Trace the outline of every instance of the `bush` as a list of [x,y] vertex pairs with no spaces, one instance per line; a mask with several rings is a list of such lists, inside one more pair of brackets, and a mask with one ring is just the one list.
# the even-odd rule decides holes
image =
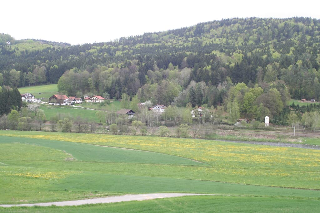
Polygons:
[[165,126],[161,126],[159,127],[160,129],[160,135],[161,137],[165,137],[169,136],[169,131],[167,127]]
[[65,132],[71,132],[73,123],[72,122],[69,118],[64,118],[64,120],[59,120],[58,122],[58,126],[60,130],[60,131]]
[[250,123],[253,129],[258,129],[260,125],[260,122],[255,120],[252,120],[251,123]]
[[112,134],[116,135],[118,131],[118,126],[116,124],[112,124],[111,126],[110,124],[110,130],[112,133]]
[[176,130],[177,137],[180,137],[185,138],[189,137],[189,134],[188,134],[190,127],[186,124],[181,124]]
[[140,131],[141,135],[145,136],[146,134],[147,136],[147,128],[145,126],[141,128]]

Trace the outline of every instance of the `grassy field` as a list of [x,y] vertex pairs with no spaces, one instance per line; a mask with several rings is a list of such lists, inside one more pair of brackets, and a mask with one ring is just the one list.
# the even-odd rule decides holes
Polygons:
[[307,144],[320,146],[320,139],[318,138],[306,138],[304,142]]
[[[35,86],[25,87],[19,88],[19,92],[22,94],[26,93],[30,93],[34,95],[38,99],[42,98],[44,101],[48,101],[49,97],[53,95],[58,93],[58,91],[57,84],[51,84],[49,85],[45,85]],[[88,108],[100,110],[113,111],[117,111],[121,109],[120,102],[121,101],[111,101],[111,103],[109,104],[87,103],[83,103],[81,106]]]
[[109,103],[111,104],[105,104],[89,103],[84,103],[80,106],[82,106],[86,108],[101,110],[112,112],[115,112],[120,110],[121,108],[122,110],[121,103],[122,102],[115,100],[113,100]]
[[51,85],[46,85],[34,86],[19,88],[19,92],[22,94],[26,93],[30,93],[34,95],[35,97],[39,99],[43,99],[43,101],[48,101],[49,97],[59,92],[58,91],[57,84],[49,84]]
[[101,105],[97,103],[91,104],[93,103],[87,103],[79,105],[80,106],[84,107],[84,108],[69,106],[60,106],[46,105],[42,105],[41,104],[40,109],[44,110],[44,112],[46,116],[46,120],[50,120],[51,117],[55,116],[60,114],[61,116],[65,115],[70,117],[75,118],[79,117],[90,122],[102,123],[101,122],[101,115],[97,112],[101,111],[106,112],[119,111],[117,110],[121,109],[119,101],[115,101],[107,105],[108,104],[101,106]]
[[[95,122],[100,123],[99,115],[96,114],[98,109],[99,110],[111,112],[115,112],[121,109],[120,101],[111,101],[111,104],[88,103],[84,103],[78,106],[82,106],[88,109],[79,108],[75,108],[70,106],[63,106],[41,105],[40,109],[44,110],[47,120],[50,120],[51,116],[55,116],[58,114],[71,116],[71,117],[75,118],[79,117],[90,122]],[[19,88],[20,94],[29,93],[33,94],[36,98],[41,99],[44,101],[48,101],[48,100],[53,94],[57,94],[58,92],[57,84],[50,84],[52,85],[47,85],[35,86]]]
[[50,120],[51,118],[52,117],[60,114],[62,116],[71,116],[69,117],[75,118],[79,117],[83,119],[91,122],[95,122],[100,123],[99,116],[97,113],[98,112],[97,110],[93,110],[80,108],[75,108],[71,106],[59,106],[45,105],[41,105],[40,108],[41,109],[43,110],[46,116],[46,120]]
[[296,212],[313,213],[318,211],[319,207],[319,201],[317,200],[302,199],[274,197],[249,197],[203,196],[196,197],[187,197],[166,199],[162,199],[134,202],[128,202],[109,204],[86,205],[78,207],[30,207],[3,209],[6,212],[44,212],[48,213],[55,212],[95,212],[100,213],[109,212],[153,212],[157,213],[178,212],[209,212],[207,213],[216,212],[246,212],[244,213],[252,212],[271,213]]
[[150,193],[159,192],[186,192],[210,194],[216,194],[217,196],[175,198],[149,201],[99,205],[91,205],[79,207],[20,208],[0,209],[0,211],[27,211],[52,212],[56,211],[69,212],[82,212],[86,211],[103,212],[165,212],[169,211],[178,212],[193,212],[199,209],[203,212],[235,212],[240,209],[244,212],[281,212],[285,211],[312,212],[320,205],[320,171],[320,150],[313,150],[253,145],[201,140],[168,138],[75,134],[32,132],[0,131],[0,179],[0,204],[42,202],[106,196],[110,195]]
[[312,104],[320,104],[319,102],[308,102],[310,101],[306,102],[303,102],[299,100],[297,100],[291,99],[289,103],[289,105],[292,105],[294,102],[295,105],[299,105],[301,107],[302,106],[306,106]]

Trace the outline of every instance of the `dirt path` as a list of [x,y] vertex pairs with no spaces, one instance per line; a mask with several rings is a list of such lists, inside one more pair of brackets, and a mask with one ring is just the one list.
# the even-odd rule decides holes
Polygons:
[[211,195],[215,195],[213,194],[201,194],[181,193],[156,193],[152,194],[141,194],[131,195],[113,196],[102,198],[87,199],[83,200],[67,201],[55,202],[41,203],[27,204],[5,205],[0,205],[0,207],[24,207],[43,206],[76,206],[90,204],[114,203],[118,202],[133,201],[139,201],[155,199],[164,198],[180,197],[185,196],[190,196]]

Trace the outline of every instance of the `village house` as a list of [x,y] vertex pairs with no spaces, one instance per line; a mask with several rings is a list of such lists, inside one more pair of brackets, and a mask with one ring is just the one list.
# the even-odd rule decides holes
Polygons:
[[30,103],[39,103],[41,102],[40,99],[36,99],[35,96],[34,96],[30,93],[24,93],[26,94],[22,94],[21,97],[22,101]]
[[191,112],[191,114],[193,118],[196,117],[202,117],[203,113],[203,111],[202,107],[198,107],[197,109],[193,109]]
[[101,103],[105,101],[105,99],[103,97],[99,96],[94,96],[91,98],[92,102],[97,103]]
[[49,99],[49,104],[62,105],[66,104],[66,103],[68,99],[69,98],[65,95],[62,95],[56,94],[52,96]]
[[76,104],[81,104],[83,102],[82,99],[83,98],[75,98],[74,100]]
[[148,107],[150,109],[149,107],[152,106],[152,102],[151,101],[147,101],[143,103],[139,103],[138,105],[139,109],[142,109]]
[[94,103],[101,103],[105,101],[105,99],[101,96],[95,96],[91,97],[87,96],[84,96],[84,101],[87,102],[91,103],[89,102]]
[[87,96],[84,96],[84,101],[88,103],[91,102],[92,102],[91,97]]
[[128,115],[128,119],[134,118],[133,117],[135,113],[133,110],[127,109],[122,109],[116,112],[118,113],[116,114],[121,115]]
[[164,111],[165,113],[165,108],[167,108],[163,105],[158,105],[154,106],[148,109],[154,112],[162,114]]
[[66,102],[68,105],[81,104],[82,103],[82,99],[80,98],[73,97],[69,97]]

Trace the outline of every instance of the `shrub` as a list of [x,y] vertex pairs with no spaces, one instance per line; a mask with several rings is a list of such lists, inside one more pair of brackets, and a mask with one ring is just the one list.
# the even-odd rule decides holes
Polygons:
[[116,124],[112,124],[111,126],[110,124],[110,130],[112,133],[112,134],[116,135],[118,131],[118,126]]
[[180,137],[185,138],[189,137],[189,134],[188,134],[190,127],[186,124],[181,124],[176,130],[177,137]]
[[169,136],[169,131],[167,127],[165,126],[161,126],[159,127],[160,129],[160,135],[161,137],[165,137]]
[[141,135],[145,136],[146,134],[147,136],[147,128],[145,126],[141,128],[140,131]]

